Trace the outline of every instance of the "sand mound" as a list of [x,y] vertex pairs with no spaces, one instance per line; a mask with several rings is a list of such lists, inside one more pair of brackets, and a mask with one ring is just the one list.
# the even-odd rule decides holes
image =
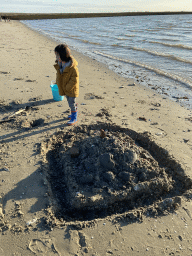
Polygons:
[[60,131],[41,146],[41,153],[46,156],[44,165],[47,177],[50,198],[55,216],[66,221],[76,220],[81,221],[103,218],[110,216],[125,215],[131,211],[142,208],[143,212],[150,209],[155,213],[177,208],[181,203],[179,196],[183,194],[187,189],[191,188],[192,182],[185,176],[184,172],[178,163],[168,155],[166,151],[155,144],[147,134],[137,134],[136,132],[110,124],[100,124],[87,126],[75,127],[65,133]]

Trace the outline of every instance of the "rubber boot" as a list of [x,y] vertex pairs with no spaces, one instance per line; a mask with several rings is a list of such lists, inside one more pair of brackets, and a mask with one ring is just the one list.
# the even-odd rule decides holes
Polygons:
[[66,124],[70,125],[74,125],[77,121],[77,111],[75,111],[71,113],[71,118],[70,121]]
[[[77,104],[76,102],[75,107],[75,111],[77,111],[78,102]],[[68,114],[68,119],[71,119],[72,113],[69,115]]]

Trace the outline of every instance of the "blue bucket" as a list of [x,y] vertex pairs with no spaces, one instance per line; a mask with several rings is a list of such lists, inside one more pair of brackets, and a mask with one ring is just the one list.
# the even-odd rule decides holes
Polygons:
[[61,96],[60,97],[59,92],[57,84],[54,84],[52,82],[50,86],[52,90],[53,99],[56,101],[62,101],[64,98],[64,96]]

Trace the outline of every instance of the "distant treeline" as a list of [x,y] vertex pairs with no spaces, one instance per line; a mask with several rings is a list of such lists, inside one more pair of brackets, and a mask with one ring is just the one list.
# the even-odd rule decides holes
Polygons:
[[153,15],[167,15],[186,14],[192,14],[192,12],[120,12],[116,13],[54,13],[50,14],[44,13],[0,13],[0,15],[3,19],[18,20],[26,20],[45,19],[57,19],[78,18],[84,18],[101,17],[105,17],[124,16],[134,16]]

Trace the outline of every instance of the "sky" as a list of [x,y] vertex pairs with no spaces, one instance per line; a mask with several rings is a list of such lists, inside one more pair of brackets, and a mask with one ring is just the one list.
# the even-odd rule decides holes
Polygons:
[[[119,12],[126,11],[124,12],[134,11],[138,12],[139,11],[192,11],[192,0],[134,0],[0,0],[0,12],[4,12],[9,10],[13,12],[17,9],[16,6],[21,5],[27,9],[28,7],[30,11],[29,5],[48,6],[52,5],[58,8],[62,6],[61,10],[67,10],[71,12],[104,12],[102,11],[108,12],[112,11],[113,12]],[[54,9],[49,9],[52,10]],[[64,12],[66,11],[61,11]]]

